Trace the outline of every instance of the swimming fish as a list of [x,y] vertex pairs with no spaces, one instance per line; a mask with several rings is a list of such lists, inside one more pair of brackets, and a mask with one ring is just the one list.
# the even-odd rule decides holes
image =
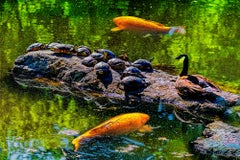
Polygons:
[[87,131],[73,140],[72,143],[74,146],[74,151],[77,151],[80,146],[83,142],[96,137],[103,136],[115,136],[129,133],[135,131],[139,130],[141,132],[151,131],[152,128],[144,124],[149,120],[150,116],[147,114],[135,112],[136,113],[132,113],[122,114],[114,117]]
[[111,31],[116,31],[125,30],[136,31],[147,32],[157,34],[167,34],[171,35],[176,32],[176,33],[185,34],[185,28],[182,26],[169,27],[165,26],[162,24],[154,21],[142,19],[142,18],[131,16],[121,16],[113,19],[113,22],[118,26],[116,27],[111,29]]

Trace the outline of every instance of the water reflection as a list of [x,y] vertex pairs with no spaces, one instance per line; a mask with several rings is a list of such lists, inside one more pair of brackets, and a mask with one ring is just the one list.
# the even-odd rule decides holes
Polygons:
[[39,140],[33,139],[28,140],[24,140],[24,138],[20,137],[9,137],[7,141],[8,149],[8,155],[7,159],[15,160],[26,159],[49,159],[47,160],[54,159],[60,159],[60,157],[64,157],[60,154],[56,152],[60,152],[59,151],[55,149],[47,150],[46,149],[42,144],[43,143]]
[[[81,102],[70,96],[65,97],[55,94],[49,91],[44,91],[14,86],[15,92],[6,99],[2,101],[5,107],[1,109],[2,122],[0,126],[2,131],[1,138],[1,145],[2,149],[1,156],[9,157],[8,159],[14,158],[43,159],[59,159],[64,156],[61,149],[65,149],[67,156],[76,156],[80,159],[92,158],[99,159],[99,158],[110,159],[109,157],[114,157],[118,159],[141,159],[161,157],[172,156],[172,151],[178,151],[185,152],[188,150],[185,145],[185,141],[187,142],[192,138],[200,134],[202,127],[187,128],[187,139],[183,141],[178,139],[179,135],[185,135],[181,128],[181,123],[178,121],[169,121],[167,117],[162,117],[160,120],[158,116],[152,109],[148,111],[145,109],[151,107],[156,107],[156,111],[158,106],[147,106],[136,109],[125,109],[118,108],[114,110],[106,109],[96,110],[99,107],[90,102]],[[67,135],[59,134],[59,131],[67,129],[77,130],[80,134],[93,127],[105,120],[115,115],[125,112],[137,112],[146,112],[151,115],[149,124],[157,128],[152,132],[143,134],[138,132],[123,136],[112,138],[102,138],[94,139],[84,145],[79,152],[73,153],[71,142],[75,135]],[[175,148],[169,150],[169,146],[180,146]],[[163,140],[162,137],[166,137],[168,140]],[[9,90],[14,89],[9,86]],[[31,99],[26,98],[31,96]],[[79,153],[82,156],[78,157]],[[22,106],[20,109],[18,106]],[[163,114],[165,111],[161,111]],[[169,110],[169,115],[171,114]]]

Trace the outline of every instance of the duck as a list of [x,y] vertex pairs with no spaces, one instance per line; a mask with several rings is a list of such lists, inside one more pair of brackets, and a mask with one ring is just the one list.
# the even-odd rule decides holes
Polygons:
[[175,83],[175,88],[177,89],[179,96],[181,96],[183,98],[193,99],[197,99],[202,98],[208,100],[214,100],[218,97],[221,90],[219,87],[208,79],[200,75],[189,75],[188,72],[189,64],[189,60],[188,55],[184,54],[180,54],[180,55],[175,58],[175,59],[179,60],[183,58],[184,58],[183,63],[183,68],[180,74]]

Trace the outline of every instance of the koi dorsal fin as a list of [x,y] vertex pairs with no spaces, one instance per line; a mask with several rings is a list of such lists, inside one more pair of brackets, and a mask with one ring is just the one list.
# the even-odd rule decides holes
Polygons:
[[145,21],[153,23],[159,26],[163,26],[162,27],[165,25],[158,22],[150,20],[147,20]]

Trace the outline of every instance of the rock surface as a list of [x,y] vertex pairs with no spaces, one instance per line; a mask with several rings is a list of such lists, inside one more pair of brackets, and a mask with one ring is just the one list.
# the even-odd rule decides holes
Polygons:
[[[108,103],[125,104],[125,96],[124,91],[121,90],[118,85],[121,75],[117,72],[111,69],[110,77],[106,79],[98,79],[94,70],[93,67],[87,67],[81,64],[82,58],[75,55],[61,54],[55,53],[49,50],[42,50],[38,51],[34,51],[20,56],[15,60],[13,71],[14,78],[17,83],[33,87],[44,88],[48,88],[62,92],[70,93],[78,97],[83,98],[90,99],[101,104],[102,103]],[[182,120],[190,123],[197,122],[212,121],[217,116],[222,115],[227,108],[236,105],[240,103],[240,96],[232,93],[222,91],[220,97],[213,102],[201,100],[184,100],[178,95],[174,85],[177,77],[169,74],[160,70],[155,70],[152,72],[143,72],[142,74],[146,77],[146,81],[152,83],[141,94],[141,99],[132,98],[133,104],[139,103],[156,104],[162,103],[167,106],[174,106],[176,115]],[[156,110],[158,109],[154,108],[152,109]]]
[[205,155],[211,155],[215,154],[215,155],[227,158],[237,159],[239,158],[240,160],[240,128],[234,127],[220,121],[216,121],[207,125],[201,137],[197,138],[193,143],[193,148],[195,151]]

